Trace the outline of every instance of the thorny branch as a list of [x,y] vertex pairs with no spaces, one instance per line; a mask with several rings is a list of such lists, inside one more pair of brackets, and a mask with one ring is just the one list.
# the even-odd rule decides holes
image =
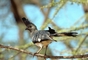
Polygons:
[[[88,54],[83,55],[79,55],[69,56],[46,56],[48,55],[45,56],[41,54],[37,54],[34,56],[46,58],[59,59],[66,59],[79,58],[88,58]],[[22,53],[33,55],[32,53],[24,50],[13,47],[9,46],[5,46],[1,44],[0,43],[0,48],[4,48],[13,50],[18,51]]]

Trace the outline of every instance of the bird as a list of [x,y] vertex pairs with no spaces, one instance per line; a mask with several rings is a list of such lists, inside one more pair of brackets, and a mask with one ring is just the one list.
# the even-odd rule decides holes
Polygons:
[[28,30],[31,36],[32,40],[32,41],[34,44],[35,45],[40,48],[38,50],[36,53],[33,54],[37,54],[43,49],[41,48],[46,48],[45,51],[44,55],[46,55],[47,50],[48,46],[51,42],[55,41],[57,41],[52,38],[55,37],[65,36],[69,36],[76,37],[77,36],[77,32],[67,32],[57,33],[54,28],[53,30],[51,27],[48,27],[48,30],[38,30],[36,25],[34,24],[26,18],[24,16],[22,19],[25,25],[26,25],[26,29],[24,30]]

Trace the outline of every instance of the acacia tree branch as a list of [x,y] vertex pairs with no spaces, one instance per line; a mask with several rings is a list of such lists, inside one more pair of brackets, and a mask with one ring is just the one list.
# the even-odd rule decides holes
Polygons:
[[5,46],[1,44],[0,43],[0,48],[4,48],[13,50],[18,51],[22,53],[33,55],[39,57],[47,58],[58,59],[67,59],[80,58],[88,58],[88,54],[83,55],[79,55],[69,56],[46,56],[48,55],[45,56],[41,54],[37,54],[35,55],[30,52],[20,49],[13,47],[9,46]]

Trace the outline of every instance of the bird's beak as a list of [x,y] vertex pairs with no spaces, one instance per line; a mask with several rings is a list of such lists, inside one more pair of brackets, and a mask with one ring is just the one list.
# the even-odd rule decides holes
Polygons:
[[24,29],[27,30],[28,30],[28,28]]

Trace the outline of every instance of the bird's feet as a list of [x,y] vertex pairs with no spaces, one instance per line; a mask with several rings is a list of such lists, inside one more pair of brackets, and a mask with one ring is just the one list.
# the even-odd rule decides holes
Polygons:
[[36,54],[39,54],[37,52],[33,54],[33,58]]
[[43,55],[46,56],[46,53]]
[[46,58],[47,54],[45,52],[44,57],[45,60],[48,58]]

